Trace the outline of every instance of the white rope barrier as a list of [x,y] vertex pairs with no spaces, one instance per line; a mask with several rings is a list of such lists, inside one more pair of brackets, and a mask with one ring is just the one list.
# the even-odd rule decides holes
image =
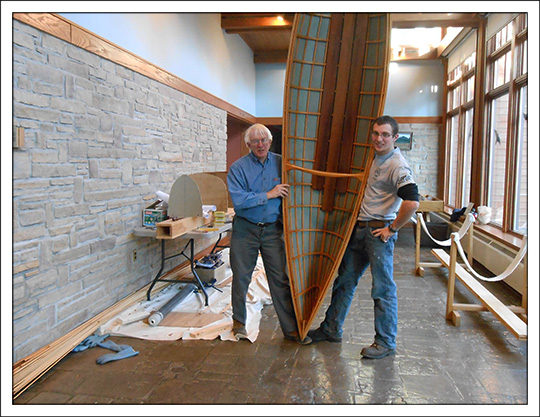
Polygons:
[[[430,239],[434,242],[441,246],[451,246],[451,238],[444,241],[439,241],[432,237],[425,223],[421,211],[417,215],[419,219],[421,225],[423,229]],[[469,213],[466,218],[463,224],[457,233],[460,239],[465,235],[472,224],[474,223],[475,219],[473,215]]]
[[466,269],[476,278],[485,281],[492,282],[501,281],[507,278],[511,274],[512,274],[519,264],[523,258],[527,250],[527,236],[524,236],[522,245],[519,251],[516,256],[511,263],[507,268],[501,275],[493,277],[485,277],[480,275],[473,270],[469,263],[461,245],[460,240],[459,234],[455,232],[451,234],[451,240],[453,236],[458,250],[461,257],[464,262]]

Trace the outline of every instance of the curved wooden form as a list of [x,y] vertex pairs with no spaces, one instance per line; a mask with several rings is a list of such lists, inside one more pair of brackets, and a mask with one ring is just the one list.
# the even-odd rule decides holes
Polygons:
[[358,214],[365,185],[364,178],[374,157],[369,138],[373,120],[382,114],[386,93],[390,47],[390,30],[389,13],[302,13],[295,16],[287,66],[284,104],[283,133],[283,181],[291,185],[289,197],[284,200],[283,218],[289,275],[300,336],[305,337],[335,275],[344,253]]
[[203,205],[215,205],[217,211],[221,211],[226,212],[228,208],[228,189],[226,184],[219,176],[208,173],[197,173],[189,175],[196,183],[199,188],[202,202]]

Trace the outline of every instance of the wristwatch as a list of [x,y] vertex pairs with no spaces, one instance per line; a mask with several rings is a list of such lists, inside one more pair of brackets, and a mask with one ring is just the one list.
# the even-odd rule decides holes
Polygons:
[[394,229],[392,226],[392,224],[390,224],[389,223],[388,228],[391,232],[395,234],[395,232],[396,234],[398,230]]

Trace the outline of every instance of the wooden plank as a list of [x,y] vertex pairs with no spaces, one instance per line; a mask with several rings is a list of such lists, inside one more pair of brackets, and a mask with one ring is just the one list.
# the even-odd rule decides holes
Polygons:
[[[324,76],[322,97],[320,107],[320,116],[313,169],[321,171],[326,170],[326,166],[328,155],[328,150],[334,103],[337,73],[340,52],[341,36],[343,26],[344,14],[340,13],[336,13],[332,15],[330,22],[329,37],[327,45],[327,54],[324,72]],[[324,183],[324,177],[316,175],[312,177],[312,187],[316,190],[322,190]]]
[[14,13],[13,18],[36,28],[68,42],[71,42],[71,26],[67,21],[60,19],[54,15],[49,13]]
[[186,312],[173,312],[168,313],[159,324],[159,326],[170,327],[180,327],[197,328],[204,327],[223,319],[224,315],[221,313],[208,313],[200,314],[197,312],[192,313]]
[[[336,90],[334,102],[334,107],[328,149],[328,159],[326,165],[326,170],[330,172],[336,172],[338,167],[340,147],[343,135],[344,119],[346,112],[347,96],[349,88],[349,78],[351,70],[352,52],[353,41],[355,32],[355,24],[356,18],[355,14],[347,13],[344,20],[339,60]],[[333,212],[336,183],[337,179],[330,177],[326,177],[324,183],[322,210],[328,212]],[[360,70],[356,67],[355,70]]]
[[232,319],[230,322],[224,323],[220,323],[208,326],[192,332],[190,332],[191,337],[200,338],[198,337],[205,338],[211,338],[218,335],[227,330],[232,330],[233,326]]
[[[363,71],[357,70],[352,70],[350,76],[346,108],[342,139],[339,155],[339,161],[337,171],[343,173],[348,173],[350,169],[353,145],[356,140],[356,132],[358,108],[361,95],[359,95],[361,88]],[[368,24],[368,16],[365,14],[357,14],[356,19],[355,26],[352,61],[352,66],[364,66],[364,60],[366,41],[367,36],[366,32]],[[336,191],[339,193],[344,193],[350,178],[337,178]]]
[[423,197],[425,198],[420,199],[418,209],[415,211],[420,212],[444,212],[444,201],[428,196]]
[[160,222],[156,224],[156,239],[174,239],[191,231],[199,227],[210,223],[212,219],[207,219],[203,217],[187,217],[176,220],[170,219]]
[[[482,285],[460,265],[456,263],[455,268],[455,274],[460,280],[482,303],[515,337],[521,340],[527,340],[527,325],[515,314]],[[432,249],[432,252],[446,267],[450,268],[450,256],[442,249]]]

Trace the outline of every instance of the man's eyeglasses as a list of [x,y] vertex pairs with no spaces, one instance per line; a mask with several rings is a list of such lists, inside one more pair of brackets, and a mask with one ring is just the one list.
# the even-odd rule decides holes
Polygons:
[[379,132],[373,131],[371,133],[372,138],[376,139],[377,138],[380,136],[381,136],[385,139],[392,137],[392,134],[387,132],[377,133]]
[[259,143],[266,144],[270,142],[271,141],[267,138],[262,138],[260,139],[251,139],[249,144],[256,145]]

